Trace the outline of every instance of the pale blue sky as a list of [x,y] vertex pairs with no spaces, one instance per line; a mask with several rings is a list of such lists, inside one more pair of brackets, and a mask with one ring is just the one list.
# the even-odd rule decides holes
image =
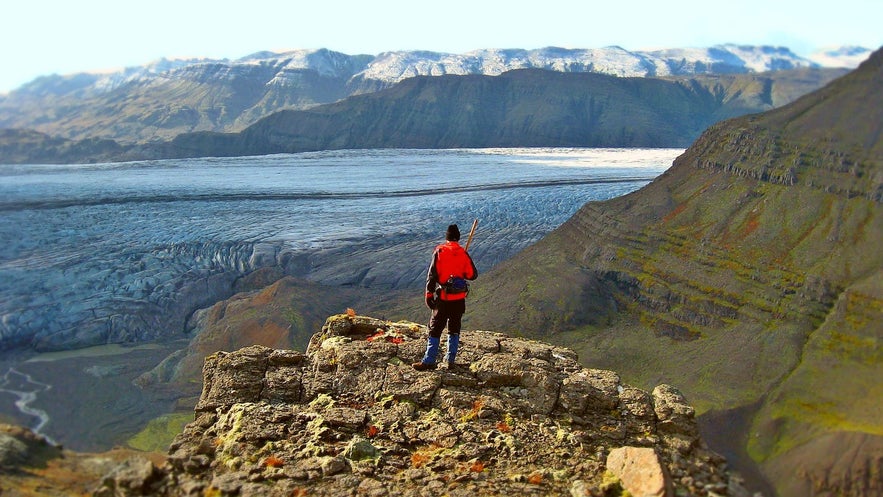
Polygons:
[[0,48],[1,57],[0,92],[6,92],[42,75],[93,71],[141,65],[163,57],[238,58],[257,51],[305,48],[326,48],[350,54],[416,49],[456,53],[482,48],[538,48],[548,46],[591,49],[616,44],[632,51],[650,48],[702,47],[725,43],[785,45],[801,56],[826,46],[857,45],[875,49],[883,45],[883,0],[744,0],[723,6],[712,0],[543,0],[525,3],[493,0],[449,0],[443,3],[408,0],[337,1],[333,0],[213,0],[153,0],[139,3],[120,0],[12,0],[1,7]]

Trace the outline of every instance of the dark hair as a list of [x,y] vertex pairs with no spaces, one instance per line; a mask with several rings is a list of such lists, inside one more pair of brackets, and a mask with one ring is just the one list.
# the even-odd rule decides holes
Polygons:
[[448,226],[445,235],[445,239],[449,241],[459,241],[460,237],[460,232],[458,227],[455,223]]

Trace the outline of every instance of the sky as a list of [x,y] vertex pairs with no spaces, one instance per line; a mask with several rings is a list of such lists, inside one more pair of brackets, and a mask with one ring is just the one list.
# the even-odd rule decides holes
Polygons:
[[664,48],[706,47],[726,43],[785,46],[803,57],[824,47],[854,45],[877,50],[883,43],[883,0],[744,0],[718,7],[711,0],[547,0],[527,2],[488,0],[447,0],[443,2],[416,2],[412,0],[212,0],[152,0],[146,3],[115,0],[22,0],[7,2],[0,8],[1,94],[43,75],[105,71],[146,64],[161,58],[198,57],[233,60],[258,51],[326,48],[348,54],[378,54],[385,51],[412,50],[459,53],[485,48],[596,48],[617,45],[629,50]]

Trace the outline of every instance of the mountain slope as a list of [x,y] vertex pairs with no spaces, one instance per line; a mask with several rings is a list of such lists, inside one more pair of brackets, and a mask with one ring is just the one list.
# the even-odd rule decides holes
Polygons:
[[460,54],[413,51],[389,52],[377,55],[349,55],[324,49],[291,51],[283,53],[261,52],[235,60],[165,60],[106,74],[81,73],[69,76],[44,76],[0,98],[0,127],[30,129],[69,139],[101,137],[129,143],[169,139],[180,133],[201,131],[236,132],[279,109],[305,109],[354,95],[383,90],[414,76],[469,75],[499,75],[510,70],[531,68],[560,72],[589,72],[628,77],[690,76],[709,74],[745,74],[819,67],[815,62],[799,57],[782,47],[722,45],[708,48],[672,49],[649,52],[631,52],[615,46],[597,49],[566,49],[551,47],[533,50],[511,49],[489,49]]
[[[883,91],[883,52],[877,52],[856,71],[789,105],[764,114],[734,119],[709,128],[662,176],[639,192],[603,203],[590,203],[552,234],[488,274],[476,288],[469,324],[504,330],[526,329],[576,348],[587,364],[616,369],[641,386],[661,381],[676,383],[705,411],[748,408],[750,433],[739,433],[732,450],[747,452],[767,473],[782,495],[799,495],[810,486],[857,495],[867,469],[879,464],[879,437],[883,435],[879,380],[883,373],[879,343],[883,318],[883,210],[883,157],[880,132]],[[854,439],[852,432],[870,440],[849,464],[835,463],[830,448]],[[799,464],[798,471],[776,471],[787,461]],[[514,309],[510,316],[501,317],[500,308]],[[828,444],[812,444],[824,435]]]
[[183,157],[267,154],[329,149],[504,147],[508,146],[659,147],[686,146],[706,127],[720,118],[771,108],[778,100],[771,97],[770,88],[778,88],[774,78],[757,80],[757,88],[748,80],[726,78],[704,81],[678,82],[644,78],[623,78],[587,73],[559,73],[540,70],[517,70],[498,76],[448,76],[411,78],[389,89],[302,111],[282,111],[262,120],[238,134],[197,133],[180,135],[167,145],[151,145],[135,150],[149,157]]
[[367,148],[401,147],[406,148],[436,148],[514,146],[628,146],[662,146],[685,142],[707,124],[705,118],[715,104],[711,99],[674,84],[648,79],[625,79],[593,74],[565,74],[535,70],[520,70],[495,77],[477,76],[452,76],[411,78],[389,90],[306,111],[277,113],[242,132],[242,141],[253,151],[294,151],[300,149]]
[[126,147],[122,146],[113,140],[90,138],[75,141],[51,136],[36,131],[20,129],[0,129],[0,163],[8,164],[71,163],[78,163],[104,161],[110,161],[126,153]]
[[[568,73],[534,69],[514,71],[498,76],[448,76],[411,78],[389,89],[299,111],[288,110],[268,116],[237,135],[203,132],[183,133],[169,143],[160,139],[175,131],[223,129],[235,121],[237,129],[279,108],[317,103],[300,100],[313,92],[256,83],[236,72],[217,82],[223,67],[203,65],[178,70],[191,73],[189,80],[173,79],[126,85],[125,89],[106,94],[108,99],[86,108],[71,107],[68,114],[34,104],[44,112],[54,113],[53,124],[61,134],[114,135],[132,141],[155,140],[138,146],[101,139],[68,140],[25,130],[2,130],[0,137],[0,163],[94,162],[201,156],[232,156],[340,148],[546,146],[688,146],[706,126],[721,119],[767,110],[783,105],[845,73],[842,69],[807,69],[760,74],[712,75],[683,79],[623,78],[587,73]],[[338,93],[344,82],[308,72],[289,72],[284,79]],[[272,74],[279,68],[245,67],[250,71]]]
[[[346,85],[352,73],[364,66],[364,57],[338,54],[325,50],[257,60],[246,58],[235,64],[224,61],[196,61],[189,63],[145,67],[130,74],[110,75],[102,78],[82,76],[71,81],[62,76],[50,76],[39,79],[0,100],[0,126],[10,128],[28,128],[72,139],[103,137],[129,143],[171,138],[178,133],[205,130],[222,131],[239,130],[268,114],[286,108],[304,108],[338,100],[348,96]],[[344,66],[337,70],[327,67],[335,64]]]

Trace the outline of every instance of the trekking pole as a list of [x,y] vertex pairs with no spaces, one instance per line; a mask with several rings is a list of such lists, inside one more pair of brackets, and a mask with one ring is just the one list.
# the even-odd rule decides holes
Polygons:
[[478,219],[475,219],[468,237],[464,250],[468,251],[469,246],[473,238],[478,223]]

